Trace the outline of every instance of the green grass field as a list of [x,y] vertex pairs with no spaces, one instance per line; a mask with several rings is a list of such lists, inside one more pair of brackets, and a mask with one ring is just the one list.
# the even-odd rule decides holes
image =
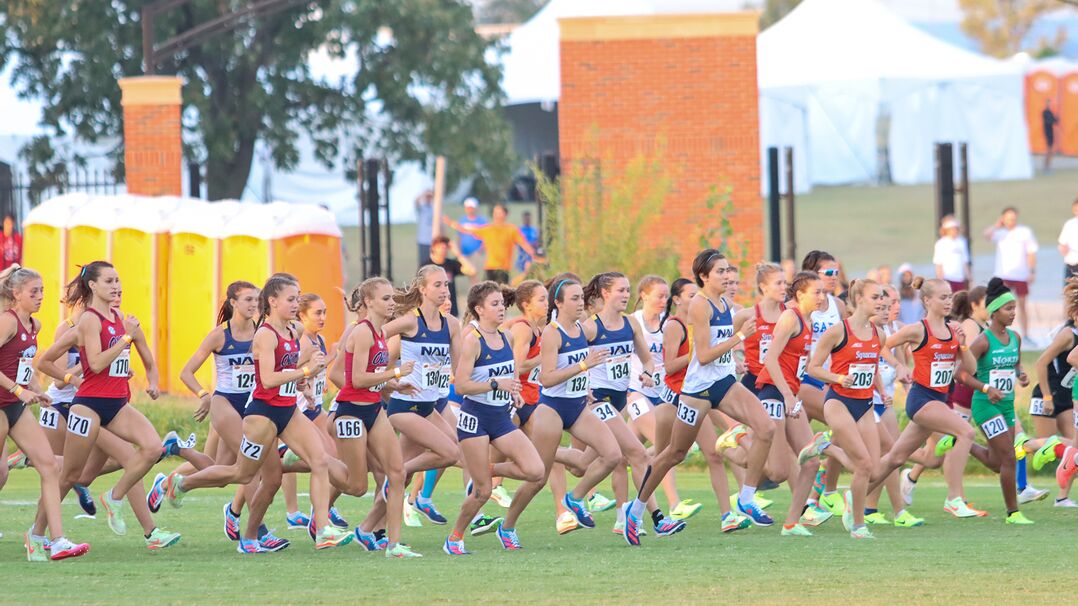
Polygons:
[[[440,551],[445,527],[406,528],[404,538],[426,557],[410,561],[391,561],[353,545],[317,553],[303,532],[281,532],[296,543],[282,553],[242,557],[221,533],[221,505],[231,494],[223,489],[190,495],[180,511],[164,507],[157,518],[162,526],[185,533],[181,543],[165,551],[151,554],[144,548],[128,512],[129,535],[113,536],[100,513],[97,520],[73,519],[79,508],[71,501],[64,506],[68,535],[94,545],[88,556],[60,563],[25,563],[19,533],[32,519],[36,477],[31,471],[16,471],[2,494],[0,561],[6,562],[0,603],[53,603],[60,594],[84,603],[321,603],[366,602],[413,603],[712,603],[734,600],[744,603],[794,603],[817,598],[861,604],[926,603],[1064,603],[1078,588],[1078,582],[1062,562],[1073,557],[1078,511],[1054,509],[1048,500],[1024,507],[1036,526],[1021,528],[1004,526],[1001,499],[993,477],[969,477],[967,484],[969,499],[992,513],[987,519],[957,520],[942,512],[943,489],[933,477],[921,482],[913,511],[927,519],[927,526],[910,530],[878,526],[876,541],[855,542],[834,518],[808,539],[783,539],[776,528],[753,528],[730,536],[720,533],[718,509],[701,472],[684,472],[678,477],[684,495],[706,504],[683,533],[670,538],[645,537],[642,549],[632,549],[610,531],[614,511],[597,514],[597,528],[558,536],[553,529],[553,509],[549,493],[541,493],[518,526],[525,549],[517,553],[503,552],[493,534],[467,540],[472,557],[451,559]],[[451,515],[461,500],[459,474],[451,472],[435,496],[444,513]],[[354,521],[370,506],[368,499],[345,499],[340,509]],[[776,500],[771,512],[779,517],[789,498],[781,488],[768,494]],[[270,511],[270,526],[283,527],[283,506],[279,498]],[[103,477],[94,488],[108,487],[110,479]]]

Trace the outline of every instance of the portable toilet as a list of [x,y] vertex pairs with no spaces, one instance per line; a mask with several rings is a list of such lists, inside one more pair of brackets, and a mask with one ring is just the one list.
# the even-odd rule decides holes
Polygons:
[[[167,297],[169,248],[168,244],[171,216],[176,208],[183,203],[182,199],[170,197],[129,197],[121,200],[122,210],[116,218],[111,235],[111,260],[120,276],[123,289],[122,310],[137,317],[143,329],[157,364],[160,378],[168,376],[167,355],[168,330]],[[132,356],[136,376],[141,384],[145,376],[141,360],[138,356]]]
[[61,195],[44,201],[29,212],[23,223],[24,237],[23,261],[25,266],[34,269],[42,275],[44,290],[44,299],[37,317],[42,322],[43,330],[39,337],[39,347],[43,350],[51,344],[55,329],[66,316],[61,300],[67,280],[67,243],[66,234],[69,220],[75,210],[88,203],[90,198],[86,193]]
[[66,275],[73,277],[80,271],[81,266],[100,260],[109,261],[111,257],[111,233],[120,215],[130,204],[127,196],[113,196],[94,196],[84,205],[75,210],[71,215],[66,233],[67,245]]
[[332,213],[320,206],[300,204],[287,204],[288,212],[278,220],[272,243],[273,272],[289,272],[299,278],[302,293],[315,293],[321,296],[327,307],[325,337],[328,343],[337,340],[343,331],[345,319],[343,299],[340,293],[343,282],[341,247],[341,232]]
[[278,204],[247,204],[231,201],[216,203],[224,217],[221,228],[221,253],[220,292],[225,293],[228,285],[235,281],[248,281],[261,288],[273,270],[271,239],[276,230],[277,223],[283,215],[287,214],[288,209]]
[[[197,349],[206,335],[214,326],[219,303],[223,293],[219,291],[219,241],[221,222],[216,205],[198,200],[188,200],[177,206],[171,217],[171,227],[168,242],[168,287],[165,293],[165,302],[168,331],[168,353],[162,366],[168,369],[168,375],[162,375],[162,388],[179,394],[184,388],[178,376],[186,362]],[[212,363],[204,364],[196,376],[204,386],[212,385]]]

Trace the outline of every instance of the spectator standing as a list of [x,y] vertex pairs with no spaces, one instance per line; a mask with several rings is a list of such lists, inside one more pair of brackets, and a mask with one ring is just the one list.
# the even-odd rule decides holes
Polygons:
[[465,232],[481,240],[486,251],[485,278],[501,284],[509,284],[513,253],[516,244],[529,255],[537,260],[542,260],[517,226],[507,221],[507,208],[501,204],[496,204],[492,213],[492,223],[475,227],[447,218],[443,220],[457,231]]
[[[525,211],[522,215],[522,223],[520,227],[520,231],[532,248],[539,252],[541,246],[540,232],[537,226],[532,225],[532,215],[530,211]],[[526,273],[533,259],[519,244],[516,248],[516,268],[521,273]]]
[[[473,266],[478,267],[483,266],[484,242],[470,233],[458,229],[459,237],[459,254],[462,259],[467,259]],[[463,226],[472,227],[481,227],[487,225],[488,221],[478,213],[478,199],[469,196],[463,203],[465,215],[458,223]],[[474,273],[471,277],[471,285],[478,282],[478,275]],[[444,216],[442,220],[451,225]]]
[[[439,236],[433,239],[430,251],[430,257],[422,261],[421,265],[434,264],[444,269],[448,278],[449,297],[451,302],[451,313],[459,318],[457,299],[456,282],[457,276],[462,275],[471,277],[477,274],[476,269],[467,258],[460,254],[459,249],[455,243],[447,237]],[[451,252],[456,258],[450,257]]]
[[1052,110],[1050,99],[1045,101],[1045,108],[1042,112],[1042,125],[1046,146],[1044,166],[1044,172],[1049,174],[1051,167],[1051,162],[1054,151],[1055,133],[1059,120]]
[[942,219],[939,233],[941,237],[937,241],[934,248],[933,261],[937,278],[947,281],[951,287],[952,293],[968,289],[971,278],[969,268],[970,256],[968,243],[965,237],[960,235],[960,223],[953,215],[947,215]]
[[1058,239],[1059,247],[1060,252],[1063,256],[1065,266],[1064,271],[1064,283],[1068,279],[1074,277],[1078,277],[1078,198],[1072,204],[1072,212],[1074,216],[1065,222]]
[[434,196],[433,191],[427,190],[415,199],[415,215],[417,226],[418,262],[422,267],[424,260],[429,258],[433,235],[433,200]]
[[1003,211],[999,219],[984,231],[984,236],[996,245],[995,268],[995,276],[1001,278],[1017,299],[1018,307],[1018,314],[1023,336],[1028,336],[1028,317],[1026,311],[1026,302],[1029,292],[1029,288],[1035,279],[1036,257],[1038,245],[1035,237],[1030,227],[1018,224],[1018,210],[1013,207],[1007,207]]
[[22,236],[15,229],[15,221],[14,216],[9,213],[4,216],[3,223],[3,230],[0,236],[0,271],[6,269],[15,263],[22,264]]

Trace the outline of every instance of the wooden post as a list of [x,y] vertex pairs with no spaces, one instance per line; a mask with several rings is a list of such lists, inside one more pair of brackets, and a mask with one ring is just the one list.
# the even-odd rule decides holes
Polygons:
[[441,221],[445,184],[445,156],[437,156],[435,164],[435,180],[433,201],[432,226],[432,236],[436,238],[441,235]]

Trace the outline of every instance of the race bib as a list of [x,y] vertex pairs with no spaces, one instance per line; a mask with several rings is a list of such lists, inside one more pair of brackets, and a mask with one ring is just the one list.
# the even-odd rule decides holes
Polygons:
[[263,446],[259,444],[250,441],[244,436],[243,436],[240,447],[240,452],[247,458],[254,461],[259,461],[263,451]]
[[771,334],[763,334],[759,340],[759,353],[758,360],[760,364],[763,364],[773,338]]
[[129,378],[130,374],[130,349],[126,348],[119,354],[118,357],[114,359],[109,368],[109,377],[122,378]]
[[631,420],[635,420],[648,413],[651,409],[650,405],[646,399],[642,398],[627,404],[627,409]]
[[[279,395],[282,397],[298,398],[298,384],[295,380],[284,384],[279,387]],[[282,369],[282,372],[289,372],[295,369]]]
[[238,391],[248,391],[253,389],[255,385],[255,370],[253,364],[239,365],[233,368],[232,383],[230,389]]
[[324,399],[326,380],[324,373],[320,373],[313,386],[314,406],[320,406]]
[[1061,386],[1068,389],[1072,388],[1074,381],[1076,373],[1076,368],[1071,367],[1067,373],[1060,381]]
[[699,413],[696,409],[683,402],[678,404],[677,414],[677,418],[681,421],[693,427],[697,425]]
[[1031,398],[1029,410],[1031,415],[1045,416],[1044,400],[1041,398]]
[[[374,386],[369,389],[373,392],[378,392],[382,391],[385,387],[387,383],[383,382]],[[385,372],[386,367],[375,367],[375,373],[378,374]]]
[[614,419],[617,415],[616,411],[609,402],[603,402],[596,405],[592,410],[593,414],[601,421],[605,422]]
[[761,402],[769,418],[776,420],[782,420],[785,416],[784,402],[779,400],[762,400]]
[[1015,369],[993,369],[989,371],[989,385],[997,389],[1007,395],[1014,393],[1016,374]]
[[849,367],[849,376],[853,379],[849,389],[870,389],[873,385],[877,364],[851,364]]
[[570,378],[566,389],[566,397],[581,397],[587,394],[589,385],[588,374],[586,373],[582,373]]
[[335,413],[338,407],[338,402],[336,398],[333,399],[335,400],[332,400],[328,411],[330,414]]
[[33,358],[20,357],[16,373],[15,382],[17,384],[25,387],[29,384],[34,374],[34,370],[32,364]]
[[611,382],[623,381],[629,379],[630,365],[630,360],[629,356],[623,356],[621,357],[608,359],[605,364],[606,379]]
[[420,385],[421,389],[426,390],[439,388],[441,384],[441,379],[442,373],[441,371],[442,365],[437,365],[424,364],[421,373],[421,380]]
[[58,429],[59,418],[60,416],[58,411],[50,407],[43,406],[40,410],[39,421],[39,425],[44,428],[54,430]]
[[488,397],[490,403],[503,404],[509,404],[513,401],[510,392],[498,389],[491,391]]
[[363,431],[364,427],[361,420],[349,417],[339,418],[335,420],[336,432],[338,438],[343,439],[354,439],[362,437],[364,433]]
[[981,424],[981,428],[987,439],[992,439],[1006,433],[1008,429],[1007,423],[1002,415],[997,415]]
[[712,364],[716,366],[726,366],[734,364],[733,355],[732,349],[717,358]]
[[440,394],[447,394],[449,393],[451,378],[451,367],[447,364],[442,366],[440,371],[438,388]]
[[537,365],[529,373],[526,380],[530,383],[538,385],[539,383],[539,377],[541,366]]
[[806,368],[807,366],[808,356],[800,356],[798,361],[797,376],[799,378],[804,377]]
[[955,371],[955,364],[952,360],[945,362],[932,362],[930,368],[930,387],[937,388],[947,387],[952,383]]
[[81,416],[71,411],[68,416],[67,427],[69,432],[82,437],[86,437],[89,435],[91,426],[91,418]]
[[458,430],[465,433],[474,434],[478,432],[478,418],[471,414],[461,411],[460,410],[456,426]]
[[667,384],[663,383],[660,387],[660,398],[665,402],[669,403],[673,403],[677,397],[677,395]]

